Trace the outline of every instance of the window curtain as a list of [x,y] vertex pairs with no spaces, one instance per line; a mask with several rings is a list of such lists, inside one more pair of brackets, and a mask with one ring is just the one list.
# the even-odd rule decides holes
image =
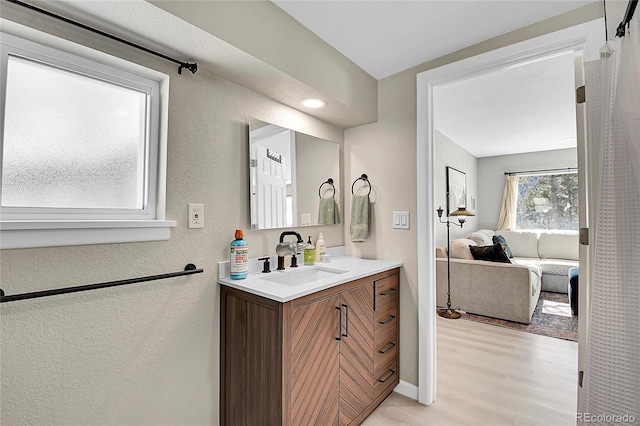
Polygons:
[[636,18],[631,22],[626,36],[607,43],[612,54],[607,58],[585,64],[589,142],[597,151],[598,171],[598,210],[595,233],[595,256],[592,275],[591,306],[588,327],[583,385],[579,403],[579,413],[589,413],[593,416],[604,416],[602,424],[618,424],[614,415],[628,415],[640,419],[640,276],[640,221],[638,217],[640,210],[640,21]]
[[502,201],[501,210],[496,229],[499,230],[511,230],[515,228],[518,192],[518,176],[512,175],[508,175],[506,178],[506,182]]

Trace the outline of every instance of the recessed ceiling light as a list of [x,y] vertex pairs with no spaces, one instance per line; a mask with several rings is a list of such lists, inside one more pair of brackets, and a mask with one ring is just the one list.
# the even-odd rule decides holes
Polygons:
[[300,101],[303,106],[310,108],[319,108],[323,107],[327,105],[327,103],[325,100],[318,98],[305,98]]

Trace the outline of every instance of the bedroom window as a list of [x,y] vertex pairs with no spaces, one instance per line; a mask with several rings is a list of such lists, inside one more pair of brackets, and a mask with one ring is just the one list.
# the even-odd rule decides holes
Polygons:
[[570,173],[518,176],[518,193],[516,223],[516,229],[526,230],[553,230],[574,231],[578,230],[578,216],[579,212],[578,197],[578,176],[576,172]]
[[168,229],[176,223],[164,220],[164,193],[158,193],[158,188],[164,188],[165,171],[160,166],[167,150],[161,136],[161,86],[169,83],[158,73],[132,64],[129,70],[124,61],[91,50],[91,59],[76,53],[89,50],[73,44],[74,54],[3,33],[1,46],[2,74],[2,129],[0,167],[0,201],[2,248],[12,248],[168,239]]

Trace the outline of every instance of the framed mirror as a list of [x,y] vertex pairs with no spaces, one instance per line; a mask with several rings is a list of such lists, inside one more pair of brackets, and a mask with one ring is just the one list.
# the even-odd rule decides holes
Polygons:
[[271,229],[332,224],[339,223],[339,185],[341,181],[339,165],[339,144],[250,117],[249,130],[251,229]]

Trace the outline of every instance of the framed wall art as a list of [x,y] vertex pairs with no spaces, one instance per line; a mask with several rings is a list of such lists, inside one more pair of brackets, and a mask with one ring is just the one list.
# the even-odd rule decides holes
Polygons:
[[447,165],[446,170],[446,180],[447,202],[447,216],[452,212],[462,206],[466,208],[467,204],[466,175],[465,173]]

